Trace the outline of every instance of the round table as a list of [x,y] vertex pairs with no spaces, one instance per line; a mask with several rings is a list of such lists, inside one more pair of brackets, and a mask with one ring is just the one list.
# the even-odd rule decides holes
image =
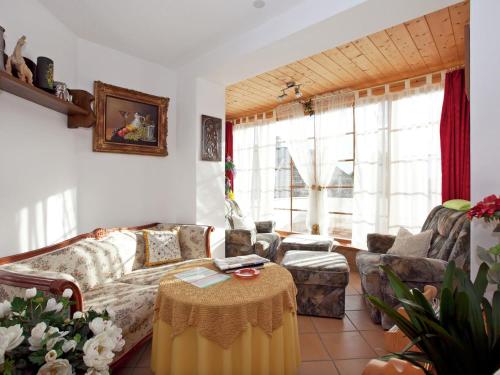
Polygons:
[[199,288],[176,278],[176,274],[195,267],[202,267],[217,270],[211,261],[202,261],[197,263],[182,266],[168,273],[160,283],[155,306],[151,366],[156,375],[182,375],[186,374],[215,375],[247,375],[255,374],[264,375],[295,374],[300,364],[300,353],[296,312],[296,288],[291,275],[286,269],[273,263],[266,264],[257,278],[250,280],[242,280],[235,277],[221,283],[204,288]]

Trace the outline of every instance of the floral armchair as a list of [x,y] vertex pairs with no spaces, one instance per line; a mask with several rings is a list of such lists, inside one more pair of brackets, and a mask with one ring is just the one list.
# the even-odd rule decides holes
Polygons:
[[[470,266],[470,223],[467,219],[466,212],[449,209],[442,206],[437,206],[431,211],[422,227],[422,231],[433,230],[433,234],[428,257],[414,257],[386,254],[394,242],[396,236],[379,234],[368,234],[367,239],[368,251],[360,251],[356,257],[356,263],[359,271],[364,295],[372,295],[393,306],[398,304],[394,293],[384,272],[380,269],[381,265],[389,266],[408,287],[423,289],[425,285],[433,285],[439,289],[442,283],[446,266],[449,261],[454,260],[457,266],[469,272]],[[386,329],[391,328],[393,324],[391,320],[369,303],[367,304],[373,322],[380,324]]]
[[227,257],[252,254],[254,253],[271,260],[274,261],[276,257],[278,248],[281,241],[279,234],[274,231],[275,221],[260,221],[252,223],[252,225],[245,229],[234,229],[237,227],[233,216],[244,217],[243,213],[238,205],[234,200],[226,199],[225,206],[225,220],[226,224],[225,239],[225,252]]

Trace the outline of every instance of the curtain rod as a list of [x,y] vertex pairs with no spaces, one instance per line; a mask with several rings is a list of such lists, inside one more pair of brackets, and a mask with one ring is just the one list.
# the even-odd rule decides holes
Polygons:
[[[409,81],[425,77],[430,75],[431,76],[439,73],[442,75],[446,73],[464,68],[465,64],[460,64],[439,70],[423,74],[392,81],[388,83],[381,83],[376,85],[358,89],[353,90],[349,88],[345,88],[337,90],[311,96],[306,100],[312,99],[313,101],[337,95],[341,95],[351,93],[355,95],[361,92],[367,91],[383,87],[387,85],[388,86],[394,85],[402,82]],[[258,116],[262,114],[264,119],[267,113],[273,112],[273,116],[271,118],[276,116],[276,109],[279,105],[271,110],[257,113],[252,115],[238,117],[227,121],[232,121],[234,125],[238,119],[242,125],[242,120],[251,118],[254,119]],[[292,105],[299,102],[297,99],[288,103],[282,105]]]

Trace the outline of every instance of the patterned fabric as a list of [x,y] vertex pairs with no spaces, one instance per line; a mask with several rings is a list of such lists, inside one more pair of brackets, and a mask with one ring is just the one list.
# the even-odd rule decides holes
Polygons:
[[207,244],[207,233],[210,227],[201,225],[189,225],[167,224],[157,224],[157,230],[170,230],[175,227],[179,228],[178,236],[181,250],[181,255],[183,259],[197,259],[207,257],[207,248],[209,244]]
[[48,271],[70,275],[77,281],[78,285],[83,292],[96,287],[115,280],[132,271],[136,250],[135,236],[125,232],[114,232],[101,240],[91,239],[84,239],[68,247],[4,266],[7,270],[20,265],[35,271]]
[[[395,237],[375,234],[370,234],[367,239],[369,252],[359,251],[356,257],[356,261],[360,275],[364,294],[376,296],[392,306],[397,306],[398,302],[385,274],[378,266],[383,265],[390,266],[394,271],[410,288],[414,287],[421,289],[426,285],[434,285],[439,289],[443,279],[445,269],[449,261],[454,260],[458,266],[468,272],[470,268],[470,223],[466,218],[466,213],[449,209],[439,205],[431,211],[422,228],[422,231],[432,230],[433,234],[430,249],[427,258],[419,258],[385,254]],[[376,323],[381,323],[386,330],[394,324],[386,315],[381,313],[368,303],[372,320]]]
[[345,287],[347,286],[349,278],[349,267],[346,259],[343,255],[331,252],[293,250],[286,252],[282,262],[282,266],[289,270],[293,277],[298,290],[297,299],[299,314],[341,318],[345,315]]
[[174,262],[182,260],[177,231],[160,231],[144,230],[143,233],[146,253],[145,260],[145,266],[148,267]]
[[432,238],[433,232],[432,230],[423,231],[422,233],[413,234],[406,229],[401,227],[399,230],[393,245],[388,251],[387,254],[407,256],[420,257],[426,257],[428,253],[430,246],[430,242]]
[[117,282],[113,282],[90,290],[84,293],[84,310],[111,308],[115,315],[114,321],[122,330],[126,343],[122,353],[127,351],[152,331],[152,322],[154,306],[157,290],[157,286],[135,285]]
[[274,232],[270,233],[258,233],[256,237],[255,249],[255,253],[272,261],[275,261],[276,259],[278,248],[281,242],[281,239],[278,233]]
[[161,279],[168,271],[173,270],[183,265],[190,263],[194,263],[202,261],[205,261],[209,258],[204,258],[200,259],[195,259],[169,264],[153,267],[136,270],[128,274],[117,280],[117,282],[124,283],[139,285],[159,285]]
[[287,251],[292,250],[299,250],[322,251],[331,251],[339,245],[339,243],[333,240],[331,237],[318,235],[298,234],[288,236],[281,242],[276,260],[278,263],[281,262]]
[[255,222],[257,233],[273,233],[274,231],[275,226],[275,222],[273,221],[259,221]]

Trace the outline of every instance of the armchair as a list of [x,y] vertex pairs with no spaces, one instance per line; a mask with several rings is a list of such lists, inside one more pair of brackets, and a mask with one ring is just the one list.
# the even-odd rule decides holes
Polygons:
[[[425,285],[433,285],[439,289],[442,283],[446,266],[449,261],[454,260],[457,266],[469,272],[470,266],[470,224],[466,217],[466,212],[452,210],[438,205],[431,212],[422,227],[422,231],[433,229],[431,244],[427,257],[423,258],[386,254],[394,242],[395,236],[379,234],[368,234],[367,239],[368,251],[360,251],[356,257],[356,263],[359,271],[364,295],[374,295],[394,307],[398,304],[387,277],[380,267],[382,265],[390,266],[400,279],[411,288],[423,289]],[[374,323],[382,324],[383,328],[388,329],[393,325],[392,321],[369,303],[367,303],[371,318]]]
[[234,229],[235,227],[233,219],[233,215],[244,216],[238,204],[233,200],[226,199],[226,207],[225,214],[226,226],[225,237],[226,257],[252,254],[254,253],[274,261],[276,256],[277,250],[281,241],[279,236],[274,230],[275,225],[274,221],[260,221],[254,222],[254,226],[244,229]]

